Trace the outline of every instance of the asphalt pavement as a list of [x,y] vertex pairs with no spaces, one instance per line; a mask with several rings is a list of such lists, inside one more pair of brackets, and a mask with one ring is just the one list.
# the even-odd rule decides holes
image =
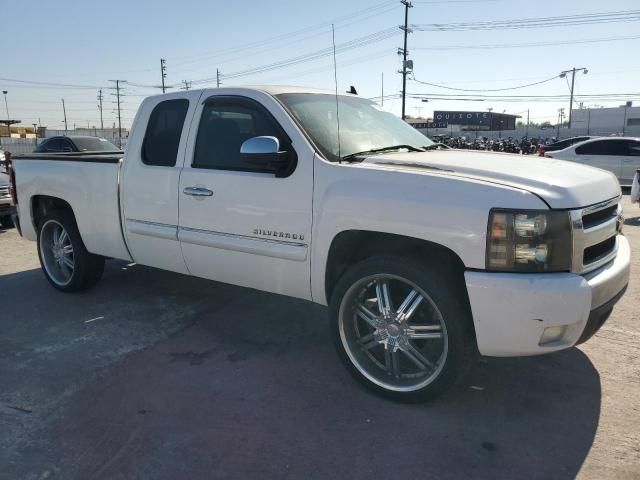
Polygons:
[[56,292],[39,271],[35,244],[21,239],[15,230],[0,230],[0,479],[380,479],[401,478],[640,479],[640,284],[640,208],[626,199],[626,233],[632,243],[633,271],[628,291],[602,330],[584,346],[537,358],[481,358],[466,380],[432,403],[413,405],[398,404],[378,398],[360,387],[341,366],[330,341],[326,309],[310,303],[110,260],[103,279],[92,291],[72,295]]

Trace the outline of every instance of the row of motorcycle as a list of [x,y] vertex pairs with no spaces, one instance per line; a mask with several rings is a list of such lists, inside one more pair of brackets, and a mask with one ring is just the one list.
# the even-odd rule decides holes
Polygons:
[[463,137],[434,136],[431,140],[445,145],[451,148],[459,149],[480,150],[510,153],[531,154],[536,154],[538,150],[539,139],[529,139],[525,137],[519,140],[512,137],[497,139],[490,139],[486,137],[480,137],[476,139],[469,139]]

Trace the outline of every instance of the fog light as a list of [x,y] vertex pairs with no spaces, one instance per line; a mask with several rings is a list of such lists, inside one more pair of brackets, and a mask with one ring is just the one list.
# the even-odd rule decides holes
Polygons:
[[560,340],[563,337],[567,330],[567,325],[558,326],[550,327],[545,328],[542,336],[538,345],[542,345]]

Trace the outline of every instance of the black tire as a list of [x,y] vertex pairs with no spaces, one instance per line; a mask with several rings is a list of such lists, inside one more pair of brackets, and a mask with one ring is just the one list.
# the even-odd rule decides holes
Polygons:
[[[75,292],[88,289],[94,286],[101,279],[104,269],[104,257],[92,254],[87,251],[79,232],[73,214],[67,210],[53,210],[40,223],[38,230],[38,253],[43,273],[51,285],[62,292]],[[61,225],[68,235],[70,245],[72,245],[74,266],[68,281],[64,282],[55,279],[49,272],[45,264],[45,259],[43,255],[43,233],[50,225]]]
[[[410,258],[383,256],[374,256],[350,266],[338,281],[333,291],[329,306],[332,335],[339,357],[353,376],[367,388],[382,396],[393,400],[412,403],[426,401],[436,397],[461,378],[473,364],[477,354],[472,319],[464,284],[459,278],[454,277],[447,265],[430,266]],[[441,327],[447,347],[441,347],[445,354],[438,357],[440,367],[434,369],[428,384],[410,391],[397,391],[395,386],[384,386],[366,376],[356,364],[355,354],[364,357],[366,347],[359,344],[361,352],[354,353],[353,343],[346,339],[349,322],[358,322],[355,307],[348,305],[350,298],[345,299],[345,295],[351,295],[356,286],[376,275],[390,275],[394,281],[407,280],[431,298],[424,307],[434,312],[439,311],[438,321],[445,324]],[[376,345],[375,340],[367,342],[375,345],[371,350],[381,347],[386,362],[388,345]],[[423,341],[424,349],[432,348],[427,341]],[[345,344],[351,345],[350,350],[354,360],[347,351]],[[344,322],[340,321],[341,310],[345,317]],[[365,328],[370,328],[369,337],[374,328],[365,324]],[[392,351],[407,355],[402,349]],[[401,383],[403,374],[396,378]],[[407,359],[404,355],[400,355],[405,363]],[[373,372],[370,376],[382,374]],[[374,359],[371,363],[375,370]]]
[[13,228],[14,226],[13,220],[12,220],[11,216],[7,215],[7,216],[0,217],[0,225],[5,229]]

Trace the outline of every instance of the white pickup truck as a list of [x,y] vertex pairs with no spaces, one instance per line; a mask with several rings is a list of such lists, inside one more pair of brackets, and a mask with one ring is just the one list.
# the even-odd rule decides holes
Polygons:
[[22,236],[36,241],[44,275],[56,289],[71,292],[93,286],[102,275],[105,258],[121,259],[176,272],[327,304],[338,354],[355,377],[376,392],[399,400],[418,401],[433,397],[458,378],[478,352],[492,357],[546,354],[584,342],[600,328],[627,287],[631,252],[621,229],[620,188],[614,175],[603,170],[548,158],[526,158],[507,154],[437,149],[430,140],[371,101],[353,95],[290,87],[189,90],[145,99],[135,117],[125,154],[32,154],[12,159],[11,184]]

